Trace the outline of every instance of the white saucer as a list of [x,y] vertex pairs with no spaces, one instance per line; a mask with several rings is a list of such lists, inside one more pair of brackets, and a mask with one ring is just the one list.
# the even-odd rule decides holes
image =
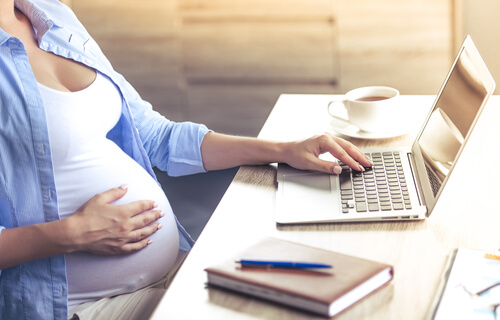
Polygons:
[[409,132],[409,128],[405,127],[391,128],[391,130],[374,132],[368,132],[360,130],[359,128],[345,121],[337,119],[333,119],[331,122],[331,127],[337,132],[343,135],[354,138],[363,139],[383,139],[397,137],[405,134]]

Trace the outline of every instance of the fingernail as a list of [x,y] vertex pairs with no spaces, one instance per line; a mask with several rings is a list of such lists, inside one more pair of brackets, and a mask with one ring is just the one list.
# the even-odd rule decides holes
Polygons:
[[161,229],[163,227],[162,224],[158,223],[157,228],[157,230]]
[[159,206],[157,202],[154,202],[153,204],[153,208],[157,208]]
[[364,172],[365,170],[365,168],[361,165],[360,164],[358,165],[359,171]]
[[124,184],[119,187],[119,188],[123,190],[127,190],[128,188],[128,184]]
[[149,245],[153,243],[153,242],[150,238],[147,243],[147,245]]
[[373,161],[372,160],[369,156],[365,156],[368,162],[372,165],[373,165]]
[[334,174],[341,174],[342,170],[343,169],[339,166],[334,166],[333,171]]
[[161,211],[160,212],[160,217],[164,217],[165,216],[165,212]]

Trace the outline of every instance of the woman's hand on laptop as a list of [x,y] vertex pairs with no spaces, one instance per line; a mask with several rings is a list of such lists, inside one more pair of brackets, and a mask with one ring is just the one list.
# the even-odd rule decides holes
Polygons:
[[285,162],[298,169],[322,171],[328,173],[340,174],[342,170],[339,164],[335,162],[321,159],[319,157],[320,155],[328,152],[341,161],[355,170],[360,171],[365,171],[364,167],[371,167],[373,163],[363,152],[351,143],[341,138],[335,136],[327,132],[321,135],[314,136],[305,140],[291,142],[285,154]]
[[371,160],[366,157],[364,153],[351,143],[343,139],[328,133],[314,136],[304,140],[289,142],[278,142],[246,137],[242,137],[210,132],[205,135],[201,148],[203,163],[206,170],[216,170],[229,168],[242,165],[259,165],[277,162],[286,163],[297,169],[306,170],[313,170],[336,174],[340,174],[341,168],[337,162],[320,159],[319,156],[324,153],[330,153],[335,157],[355,170],[364,171],[364,168],[372,165]]

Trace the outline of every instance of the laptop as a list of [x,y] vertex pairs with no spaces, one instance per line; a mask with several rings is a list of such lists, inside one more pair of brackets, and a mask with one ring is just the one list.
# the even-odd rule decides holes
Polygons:
[[374,166],[364,172],[358,172],[339,162],[343,169],[340,175],[327,174],[318,172],[297,170],[285,164],[278,164],[276,206],[275,221],[280,224],[326,223],[343,222],[411,220],[421,220],[430,216],[478,119],[481,112],[495,88],[495,82],[471,39],[467,36],[418,134],[411,147],[403,148],[366,149],[362,151],[373,159]]

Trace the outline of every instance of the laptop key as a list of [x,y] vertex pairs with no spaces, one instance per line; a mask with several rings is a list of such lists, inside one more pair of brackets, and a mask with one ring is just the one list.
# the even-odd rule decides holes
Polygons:
[[355,197],[351,194],[352,195],[346,195],[341,197],[341,199],[349,200],[353,200],[354,198]]
[[363,192],[355,192],[354,197],[356,199],[361,199],[359,198],[363,199],[366,198],[366,194]]
[[404,208],[404,207],[403,203],[393,203],[393,206],[394,210],[403,210]]
[[352,188],[352,183],[350,177],[350,172],[346,170],[344,172],[344,169],[340,175],[339,174],[340,185],[340,189],[343,190],[351,190]]
[[365,212],[367,211],[367,207],[366,202],[356,202],[356,211],[359,212]]

